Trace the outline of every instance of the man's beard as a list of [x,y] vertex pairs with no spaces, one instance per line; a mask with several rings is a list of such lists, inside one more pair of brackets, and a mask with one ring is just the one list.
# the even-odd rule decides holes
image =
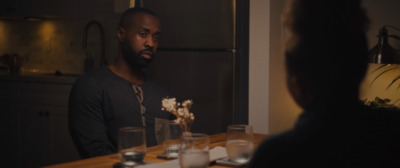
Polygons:
[[150,49],[148,50],[142,50],[136,53],[129,43],[125,39],[122,43],[122,50],[123,56],[128,64],[133,67],[139,69],[143,70],[148,67],[148,66],[153,58],[154,54],[152,55],[150,59],[146,59],[141,56],[142,52],[147,51],[151,51]]

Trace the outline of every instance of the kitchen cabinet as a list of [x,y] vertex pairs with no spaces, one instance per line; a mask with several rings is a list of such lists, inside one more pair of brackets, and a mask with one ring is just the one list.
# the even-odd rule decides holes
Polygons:
[[52,145],[52,164],[55,163],[62,163],[68,161],[76,160],[80,159],[79,155],[73,143],[69,133],[68,125],[68,121],[67,108],[63,108],[58,110],[53,108],[50,114],[52,118],[52,127],[51,127],[53,147]]
[[17,77],[12,77],[8,78],[0,75],[0,87],[2,90],[0,93],[0,105],[2,109],[3,116],[1,120],[2,125],[1,132],[4,138],[2,140],[3,150],[6,154],[6,160],[10,162],[9,167],[38,167],[65,162],[71,161],[79,159],[79,155],[75,148],[69,135],[68,124],[68,98],[74,79],[61,80],[53,79],[58,77],[46,77],[52,79],[29,77],[31,78]]
[[[5,163],[6,167],[13,167],[14,163],[17,163],[18,159],[18,122],[17,117],[18,119],[18,113],[15,109],[13,104],[5,103],[7,102],[0,101],[1,114],[0,121],[1,126],[0,130],[1,142],[1,149],[3,153],[4,151],[3,157],[5,153],[5,158],[3,158],[6,162]],[[4,93],[1,90],[0,93]]]
[[20,121],[19,134],[19,159],[18,163],[20,163],[19,167],[38,167],[51,164],[51,149],[52,145],[51,124],[51,117],[48,111],[44,110],[45,108],[38,106],[26,106],[21,109],[18,120]]
[[98,16],[103,14],[108,15],[114,14],[114,0],[87,0],[83,1],[75,0],[15,0],[0,0],[0,17],[9,17],[14,18],[16,17],[23,18],[27,16],[32,17],[41,17],[50,19],[57,18],[79,18],[87,16]]
[[48,16],[67,16],[73,13],[75,8],[77,10],[77,1],[59,0],[60,1],[48,0],[28,0],[30,1],[24,0],[2,0],[0,3],[0,16],[19,16],[23,17],[28,16],[41,16],[39,17]]

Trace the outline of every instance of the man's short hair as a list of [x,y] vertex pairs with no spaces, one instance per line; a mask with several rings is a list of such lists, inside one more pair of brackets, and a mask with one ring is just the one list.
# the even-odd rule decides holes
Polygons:
[[158,16],[152,11],[148,9],[139,7],[133,7],[128,9],[122,13],[120,18],[119,25],[117,26],[125,28],[126,27],[129,22],[130,24],[129,18],[135,15],[136,14],[140,13],[149,14],[158,18]]

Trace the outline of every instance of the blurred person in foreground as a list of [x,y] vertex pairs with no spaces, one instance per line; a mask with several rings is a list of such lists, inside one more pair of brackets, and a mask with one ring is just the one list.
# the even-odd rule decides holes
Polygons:
[[69,127],[72,138],[82,158],[85,158],[109,154],[118,152],[117,144],[118,140],[118,132],[121,127],[144,127],[146,132],[146,138],[147,146],[153,146],[159,144],[161,139],[162,130],[159,126],[164,122],[172,119],[172,115],[165,111],[161,111],[161,99],[167,97],[173,97],[166,87],[148,78],[145,74],[145,70],[153,58],[157,49],[159,39],[161,34],[159,18],[151,11],[147,9],[134,7],[125,11],[121,16],[117,33],[118,45],[117,59],[114,64],[102,67],[86,74],[78,79],[75,83],[71,91],[69,103]]
[[288,89],[296,103],[304,110],[298,119],[293,129],[269,138],[260,144],[249,164],[250,168],[276,167],[400,167],[400,111],[391,109],[373,109],[362,104],[359,98],[359,86],[365,75],[367,68],[368,45],[366,35],[368,20],[366,12],[361,6],[361,0],[290,0],[285,9],[283,22],[286,28],[284,42]]

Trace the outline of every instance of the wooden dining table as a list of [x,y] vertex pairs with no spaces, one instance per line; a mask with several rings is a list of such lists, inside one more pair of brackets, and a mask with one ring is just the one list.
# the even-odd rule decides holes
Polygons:
[[[115,153],[117,154],[113,154],[85,159],[58,164],[47,166],[44,168],[113,168],[114,165],[120,162],[119,154]],[[146,155],[143,162],[152,163],[156,163],[168,161],[169,160],[161,159],[157,158],[157,155],[163,153],[164,151],[160,145],[147,148]],[[220,134],[210,135],[210,146],[209,144],[210,149],[219,146],[225,147],[226,133],[218,133]],[[266,138],[267,138],[267,134],[254,134],[254,146],[257,147],[259,143]],[[224,166],[213,164],[208,167],[215,168],[226,168],[229,166]]]

